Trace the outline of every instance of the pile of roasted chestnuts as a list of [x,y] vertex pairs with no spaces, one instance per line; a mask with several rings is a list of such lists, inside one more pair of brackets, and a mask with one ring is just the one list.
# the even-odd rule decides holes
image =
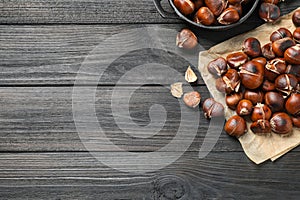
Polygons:
[[[244,41],[241,51],[228,54],[226,58],[220,57],[211,61],[207,66],[208,70],[216,79],[216,89],[226,95],[225,100],[228,108],[236,111],[236,115],[227,120],[224,130],[230,135],[239,137],[247,132],[247,128],[246,121],[252,122],[250,128],[253,133],[260,135],[268,135],[272,132],[284,136],[289,136],[292,132],[294,127],[300,128],[300,31],[300,26],[292,32],[284,27],[276,30],[271,34],[269,43],[261,45],[260,41],[254,37],[248,38]],[[300,10],[293,13],[293,22],[296,27],[300,25]]]
[[208,26],[213,25],[227,25],[235,23],[242,17],[244,5],[253,1],[254,0],[173,0],[174,4],[181,13],[189,18],[195,22],[201,24]]

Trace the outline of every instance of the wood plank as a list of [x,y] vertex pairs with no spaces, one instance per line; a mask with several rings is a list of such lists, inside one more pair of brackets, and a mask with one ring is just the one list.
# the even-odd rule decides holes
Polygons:
[[[195,153],[187,153],[176,162],[156,172],[152,172],[145,174],[130,174],[123,172],[113,170],[97,161],[88,153],[69,153],[10,153],[9,154],[1,153],[0,162],[0,195],[2,198],[27,199],[61,198],[66,199],[94,199],[100,197],[104,199],[167,199],[173,199],[181,197],[188,199],[255,199],[259,199],[272,198],[277,199],[288,198],[295,199],[300,195],[299,176],[300,171],[298,167],[300,160],[299,152],[291,152],[279,160],[274,163],[268,162],[259,166],[250,162],[242,152],[237,152],[211,153],[204,159],[198,160]],[[126,164],[130,167],[130,162]]]

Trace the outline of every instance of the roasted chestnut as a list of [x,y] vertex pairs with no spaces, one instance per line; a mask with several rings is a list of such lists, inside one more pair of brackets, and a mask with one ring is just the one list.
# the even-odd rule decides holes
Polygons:
[[198,23],[208,26],[208,25],[212,25],[215,21],[215,18],[213,14],[209,8],[207,7],[201,7],[197,12],[194,19],[195,22]]
[[264,67],[267,63],[267,62],[266,58],[262,57],[258,57],[251,60],[254,61],[261,63]]
[[293,22],[296,27],[300,26],[300,10],[296,10],[293,14],[292,19]]
[[292,39],[288,37],[285,38],[277,40],[272,43],[272,49],[275,54],[279,57],[283,57],[286,50],[291,47],[295,45],[296,45],[295,41]]
[[286,110],[292,115],[296,116],[300,116],[300,94],[296,93],[293,93],[287,100],[285,106]]
[[263,57],[264,57],[269,60],[274,59],[276,56],[272,49],[272,43],[269,43],[265,44],[262,48],[262,53]]
[[244,86],[249,89],[255,89],[259,87],[263,82],[264,76],[264,66],[260,63],[253,61],[249,61],[240,67],[240,75],[241,81]]
[[281,113],[275,113],[271,119],[270,120],[271,127],[272,131],[278,134],[287,135],[288,135],[292,132],[293,128],[292,120],[291,119],[289,115],[283,112],[279,112]]
[[293,35],[293,37],[296,42],[299,43],[300,43],[300,27],[298,27],[294,30]]
[[241,65],[245,64],[248,60],[248,56],[245,53],[241,52],[233,52],[235,53],[231,53],[227,55],[226,59],[229,66],[230,67],[234,69],[238,69]]
[[236,113],[241,116],[246,116],[251,114],[253,109],[253,105],[252,102],[246,99],[242,99],[238,104],[236,109]]
[[241,3],[237,3],[233,4],[230,4],[229,3],[228,8],[232,8],[236,10],[238,13],[240,17],[241,17],[243,13],[243,9]]
[[189,92],[185,94],[184,94],[183,99],[184,103],[189,107],[192,108],[196,108],[199,104],[201,100],[201,96],[199,92],[195,91],[191,91],[193,92]]
[[288,37],[290,38],[294,38],[293,37],[292,33],[287,29],[285,28],[279,28],[279,29],[273,32],[270,36],[270,41],[274,42],[274,41]]
[[299,65],[300,63],[300,46],[299,44],[294,46],[293,46],[287,49],[284,53],[284,57],[286,61],[287,62],[291,64]]
[[271,126],[269,121],[267,120],[263,120],[263,119],[252,123],[250,127],[251,131],[256,134],[259,135],[266,135],[267,133],[271,133]]
[[291,74],[295,76],[298,80],[299,83],[300,81],[300,65],[288,65],[286,69],[286,73],[289,74]]
[[224,93],[229,94],[233,92],[238,92],[240,87],[240,78],[238,72],[234,69],[229,69],[226,74],[216,80],[216,87],[218,91]]
[[266,22],[274,22],[278,20],[280,16],[281,13],[279,7],[277,5],[269,3],[262,3],[260,6],[259,10],[259,14],[260,18],[264,20]]
[[196,35],[190,30],[188,29],[183,29],[177,34],[176,41],[176,45],[180,48],[188,49],[192,49],[197,46],[198,43]]
[[241,92],[237,92],[239,93],[227,94],[225,98],[226,104],[230,109],[235,110],[237,105],[238,104],[241,99],[242,101],[243,95],[243,93]]
[[206,0],[204,1],[206,5],[212,12],[215,16],[219,16],[223,11],[226,7],[226,3],[225,0]]
[[243,43],[242,49],[244,53],[245,53],[249,56],[253,58],[256,57],[260,56],[261,54],[261,45],[258,39],[251,37],[249,38],[247,38]]
[[215,59],[210,62],[209,63],[207,67],[208,71],[215,77],[219,77],[221,76],[227,72],[227,62],[224,58],[220,57]]
[[266,79],[273,82],[278,76],[284,73],[285,73],[287,67],[285,62],[284,59],[280,58],[276,58],[268,62],[267,63],[265,66],[264,75]]
[[275,85],[276,84],[268,80],[264,80],[263,84],[262,85],[262,89],[264,92],[268,92],[273,91],[276,89]]
[[184,15],[189,15],[193,13],[195,9],[195,7],[194,3],[190,0],[174,0],[174,4],[177,9]]
[[297,86],[298,85],[298,81],[296,77],[294,75],[290,74],[283,74],[279,76],[278,76],[275,81],[275,86],[277,90],[283,93],[287,96],[289,96]]
[[246,121],[241,117],[237,115],[235,115],[228,119],[225,125],[224,129],[227,134],[231,136],[234,136],[239,137],[243,135],[247,132],[247,128]]
[[298,117],[291,117],[293,124],[295,127],[300,128],[300,116]]
[[271,117],[272,116],[272,112],[268,106],[264,104],[258,103],[253,109],[252,115],[251,116],[251,120],[254,122],[262,119],[265,120],[269,120]]
[[282,94],[281,94],[277,92],[273,92],[271,91],[266,93],[264,98],[265,100],[265,104],[270,108],[273,113],[281,111],[284,111],[285,100]]
[[223,117],[224,115],[224,108],[222,104],[216,101],[212,98],[207,98],[203,103],[203,109],[205,118],[210,119],[216,117]]
[[217,19],[218,23],[225,25],[233,24],[233,23],[237,22],[240,18],[240,16],[237,10],[233,8],[229,8],[225,9]]
[[258,90],[245,90],[244,94],[244,98],[251,101],[253,105],[256,105],[258,103],[262,103],[264,99],[264,93],[262,91]]

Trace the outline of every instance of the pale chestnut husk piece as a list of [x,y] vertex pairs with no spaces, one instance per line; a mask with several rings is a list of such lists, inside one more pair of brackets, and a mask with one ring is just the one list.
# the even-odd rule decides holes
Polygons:
[[171,92],[172,96],[176,97],[177,98],[181,98],[183,94],[183,89],[182,85],[184,85],[180,82],[178,82],[171,85]]
[[197,76],[190,66],[189,66],[185,73],[185,79],[188,83],[192,83],[196,82],[198,78],[197,77]]

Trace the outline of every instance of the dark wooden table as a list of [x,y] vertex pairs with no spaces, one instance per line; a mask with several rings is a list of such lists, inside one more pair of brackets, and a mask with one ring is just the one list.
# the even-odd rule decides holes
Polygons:
[[[211,152],[204,159],[199,159],[198,153],[210,123],[200,116],[198,131],[190,147],[177,161],[157,171],[138,174],[115,170],[95,159],[84,145],[78,133],[74,122],[72,106],[72,95],[75,78],[80,67],[92,50],[108,38],[120,33],[143,27],[165,28],[177,31],[186,26],[182,21],[162,19],[157,12],[152,0],[61,0],[53,1],[31,0],[1,0],[0,5],[0,144],[0,199],[188,199],[299,199],[300,193],[300,148],[296,148],[275,162],[267,162],[257,166],[247,158],[237,140],[228,136],[223,132]],[[99,81],[95,97],[95,108],[99,123],[114,145],[124,150],[141,154],[158,150],[169,143],[176,134],[181,115],[178,101],[172,97],[165,86],[153,84],[145,85],[136,90],[130,100],[130,116],[139,126],[143,127],[150,123],[149,108],[154,104],[161,104],[167,112],[167,120],[162,130],[153,137],[146,139],[131,137],[123,133],[115,123],[111,110],[111,96],[118,79],[133,66],[144,64],[143,60],[165,64],[183,74],[189,62],[167,51],[158,52],[154,49],[145,49],[129,53],[115,60],[109,67]],[[199,37],[199,43],[205,49],[236,35],[252,29],[263,23],[256,13],[241,26],[225,32],[213,32],[193,29]],[[287,0],[279,6],[285,14],[300,6],[300,1]],[[205,99],[210,96],[201,79],[195,89],[200,91]],[[80,87],[92,87],[88,80],[93,79],[93,74],[88,72],[83,75],[86,82]],[[112,49],[108,45],[107,58],[113,58],[118,48]],[[122,85],[124,91],[129,91],[136,85],[129,83]],[[106,145],[103,150],[113,154],[114,148]],[[142,158],[140,166],[144,169],[151,169],[150,165],[143,165]],[[126,167],[132,163],[121,162],[120,166]],[[176,35],[165,35],[172,40]],[[174,48],[174,42],[167,45]],[[189,132],[183,140],[188,140]]]

